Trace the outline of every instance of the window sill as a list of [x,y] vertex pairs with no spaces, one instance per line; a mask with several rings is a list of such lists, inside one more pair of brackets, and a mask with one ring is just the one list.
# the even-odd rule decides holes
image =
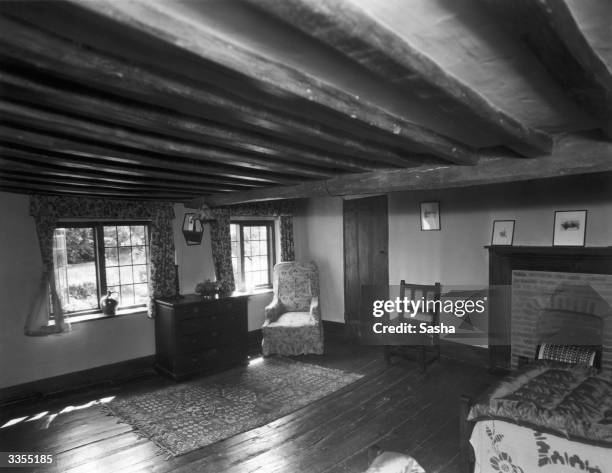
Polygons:
[[269,287],[271,288],[265,288],[257,289],[246,291],[235,291],[231,294],[234,296],[250,296],[264,294],[271,293],[273,292],[273,288]]
[[[106,315],[102,313],[95,313],[83,315],[70,316],[66,316],[66,320],[70,322],[70,324],[75,324],[92,321],[94,320],[109,319],[132,315],[146,315],[148,310],[144,307],[137,307],[135,308],[123,309],[117,310],[116,315]],[[50,321],[49,324],[51,326],[55,325],[55,321]]]

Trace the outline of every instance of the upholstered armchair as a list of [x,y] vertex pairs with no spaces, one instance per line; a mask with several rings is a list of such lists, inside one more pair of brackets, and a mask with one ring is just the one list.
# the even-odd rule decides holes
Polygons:
[[323,354],[324,348],[324,342],[319,301],[319,289],[318,270],[315,263],[283,262],[275,265],[273,280],[274,297],[272,301],[265,309],[265,321],[262,327],[263,340],[262,345],[262,350],[264,357],[272,354],[289,355],[296,355],[312,353],[317,354]]

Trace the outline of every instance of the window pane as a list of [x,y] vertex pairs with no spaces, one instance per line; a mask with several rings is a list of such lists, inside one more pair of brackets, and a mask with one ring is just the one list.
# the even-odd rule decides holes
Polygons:
[[131,285],[122,285],[121,288],[121,300],[120,304],[121,306],[125,306],[134,305],[134,290],[133,285],[129,284]]
[[129,246],[131,245],[130,234],[130,227],[128,226],[117,226],[117,230],[119,246]]
[[64,310],[69,312],[94,309],[98,308],[97,284],[95,254],[95,244],[93,228],[73,228],[67,227],[55,229],[53,251],[54,267],[59,294]]
[[230,232],[231,240],[234,241],[238,240],[238,225],[236,224],[231,224],[230,227]]
[[136,247],[132,247],[132,260],[133,264],[146,264],[146,254],[145,247],[143,246],[134,246]]
[[145,226],[141,225],[140,225],[130,227],[131,231],[131,245],[146,245],[145,232]]
[[106,248],[105,251],[105,261],[106,267],[113,266],[118,266],[118,255],[117,248]]
[[107,267],[106,270],[106,279],[107,285],[108,287],[118,285],[120,284],[119,275],[119,268],[117,267]]
[[117,236],[116,227],[114,226],[106,226],[108,227],[104,227],[104,243],[105,247],[113,247],[117,246]]
[[126,265],[130,265],[132,264],[131,253],[131,248],[129,247],[123,247],[119,248],[119,264],[123,266]]
[[135,304],[147,304],[148,300],[148,289],[147,284],[135,284],[134,286],[134,290]]
[[133,283],[133,279],[132,268],[131,266],[121,266],[119,267],[120,271],[120,281],[122,285],[130,283],[129,284]]
[[148,281],[147,272],[147,266],[145,265],[135,265],[134,267],[133,265],[134,275],[134,282],[139,283],[137,282],[142,282],[144,283]]

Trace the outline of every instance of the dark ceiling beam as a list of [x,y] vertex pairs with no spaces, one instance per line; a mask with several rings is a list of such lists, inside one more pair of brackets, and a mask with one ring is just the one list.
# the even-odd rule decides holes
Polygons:
[[18,158],[11,158],[0,151],[0,172],[8,172],[13,174],[36,175],[66,179],[83,180],[87,182],[98,182],[123,186],[134,188],[145,187],[164,189],[171,191],[180,191],[194,193],[202,192],[209,193],[217,191],[224,192],[240,190],[238,188],[212,184],[202,185],[167,179],[153,179],[145,177],[132,178],[124,176],[96,171],[78,171],[74,169],[28,161]]
[[[530,48],[547,70],[564,88],[568,96],[599,120],[601,127],[608,137],[612,137],[612,73],[610,64],[607,64],[586,38],[571,10],[566,0],[517,0],[510,2],[503,0],[481,0],[500,21],[505,26]],[[601,41],[609,44],[611,36],[609,25],[612,17],[612,8],[607,0],[594,0],[575,3],[576,7],[600,11],[602,7],[595,4],[607,4],[607,16],[591,18],[593,22],[604,22]]]
[[[535,160],[520,160],[504,157],[481,159],[477,166],[469,167],[457,165],[426,165],[414,168],[379,171],[361,174],[339,176],[328,180],[283,187],[266,188],[209,197],[203,199],[208,205],[217,206],[272,200],[302,198],[377,194],[401,191],[454,188],[556,177],[575,174],[585,174],[612,171],[612,143],[590,135],[565,135],[558,140],[551,155]],[[196,199],[188,204],[195,207],[201,203],[202,199]]]
[[126,164],[185,172],[216,179],[221,182],[247,183],[277,184],[281,185],[298,182],[297,178],[282,174],[267,173],[253,170],[246,171],[238,168],[216,164],[206,164],[183,159],[159,156],[159,157],[149,154],[124,151],[111,146],[102,146],[60,136],[29,130],[14,126],[0,124],[0,140],[18,145],[35,148],[44,151],[51,150],[76,157],[80,156],[98,159],[113,164]]
[[[180,138],[207,144],[211,144],[278,160],[287,160],[295,162],[311,163],[316,166],[353,170],[357,167],[363,170],[360,159],[325,152],[301,146],[297,147],[251,132],[200,120],[165,109],[125,103],[102,96],[75,92],[70,83],[61,88],[30,79],[20,74],[6,71],[0,71],[0,86],[4,87],[4,95],[16,99],[36,105],[40,105],[107,122],[120,124],[176,138]],[[404,167],[417,164],[418,160],[406,158],[389,151],[388,153],[372,155],[367,162],[368,166],[382,167],[383,163],[396,167]]]
[[[542,11],[546,16],[552,28],[556,33],[558,40],[564,44],[585,72],[585,78],[591,89],[584,93],[577,91],[576,98],[586,105],[594,114],[603,120],[604,124],[603,128],[607,135],[612,138],[612,75],[611,64],[606,65],[604,61],[585,37],[566,0],[553,0],[533,1]],[[608,7],[606,20],[607,26],[604,40],[612,41],[612,8]],[[589,9],[591,2],[581,2],[584,4],[577,3],[577,7]],[[608,48],[612,46],[608,43]]]
[[140,1],[118,2],[111,0],[100,0],[93,2],[72,2],[98,14],[171,44],[181,49],[233,71],[244,75],[267,90],[278,90],[277,94],[290,94],[339,113],[354,120],[421,147],[431,154],[455,163],[474,164],[478,157],[475,149],[410,121],[404,117],[391,113],[376,105],[365,101],[307,73],[268,58],[193,23],[173,14],[160,3]]
[[289,142],[301,140],[318,149],[334,149],[347,155],[370,160],[380,155],[395,160],[397,153],[384,146],[350,135],[343,131],[324,126],[315,121],[274,110],[269,110],[260,104],[255,105],[209,86],[196,85],[188,80],[177,80],[151,70],[78,45],[4,16],[0,16],[0,52],[6,62],[10,60],[27,65],[42,73],[58,76],[108,93],[122,95],[131,99],[171,109],[176,109],[217,122],[227,123],[257,131]]
[[469,116],[474,114],[482,120],[504,140],[505,144],[519,153],[529,156],[538,156],[551,153],[553,143],[552,136],[545,132],[529,127],[497,107],[479,93],[449,74],[432,59],[364,11],[347,0],[248,0],[248,2],[337,50],[388,81],[412,90],[429,86],[428,95],[433,95],[429,100],[454,100]]
[[[108,182],[97,179],[69,177],[57,177],[35,173],[28,173],[21,171],[13,171],[2,168],[0,171],[0,178],[6,182],[10,181],[47,184],[52,184],[66,186],[72,186],[76,188],[85,188],[92,191],[103,190],[114,190],[129,193],[144,194],[150,192],[161,193],[178,196],[176,200],[180,200],[186,196],[196,197],[202,194],[208,194],[212,192],[206,189],[194,190],[181,190],[169,188],[163,186],[149,185],[142,183],[136,185]],[[220,192],[228,192],[226,189]]]
[[[102,124],[40,109],[0,99],[0,112],[5,120],[19,123],[27,126],[45,130],[64,135],[119,144],[137,150],[152,152],[172,157],[183,157],[199,161],[206,165],[226,165],[245,169],[290,174],[306,178],[320,178],[333,175],[333,171],[310,167],[305,165],[279,161],[247,154],[170,138],[164,138],[151,134],[133,131],[123,127]],[[352,172],[377,169],[366,165],[352,167]]]
[[146,191],[129,192],[117,190],[99,189],[87,188],[70,185],[48,184],[23,180],[0,178],[0,190],[8,191],[6,192],[36,194],[41,193],[59,195],[77,195],[97,197],[116,198],[124,198],[138,200],[160,200],[172,202],[181,202],[189,200],[191,194],[175,194],[166,192]]
[[4,143],[0,142],[0,155],[3,159],[26,163],[39,166],[51,166],[56,169],[68,172],[83,172],[93,175],[103,175],[116,178],[148,179],[179,183],[195,187],[199,186],[204,187],[219,186],[236,190],[247,190],[253,188],[261,187],[262,183],[247,182],[215,177],[209,177],[191,172],[178,172],[170,169],[158,168],[123,163],[119,164],[82,155],[72,156],[50,151],[44,151],[20,147],[13,144]]

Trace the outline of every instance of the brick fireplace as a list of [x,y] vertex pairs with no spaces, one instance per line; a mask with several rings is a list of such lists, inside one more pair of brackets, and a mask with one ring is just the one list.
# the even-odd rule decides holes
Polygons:
[[[603,329],[603,364],[608,370],[612,368],[612,336],[611,331],[612,317],[606,317],[604,313],[612,304],[612,247],[553,247],[489,246],[489,282],[490,286],[489,309],[489,346],[490,368],[494,370],[508,370],[517,366],[519,356],[524,356],[531,360],[534,356],[537,344],[538,322],[544,310],[549,322],[560,320],[549,317],[560,315],[564,319],[571,312],[582,312],[583,317],[596,316],[606,320]],[[585,324],[573,325],[578,327],[591,326],[596,320],[590,317]]]
[[[612,275],[540,271],[512,270],[511,322],[511,367],[516,369],[520,356],[532,359],[537,345],[543,342],[580,345],[603,344],[602,361],[602,369],[612,370]],[[556,328],[559,333],[553,338],[550,334]],[[596,332],[601,325],[601,336]]]

